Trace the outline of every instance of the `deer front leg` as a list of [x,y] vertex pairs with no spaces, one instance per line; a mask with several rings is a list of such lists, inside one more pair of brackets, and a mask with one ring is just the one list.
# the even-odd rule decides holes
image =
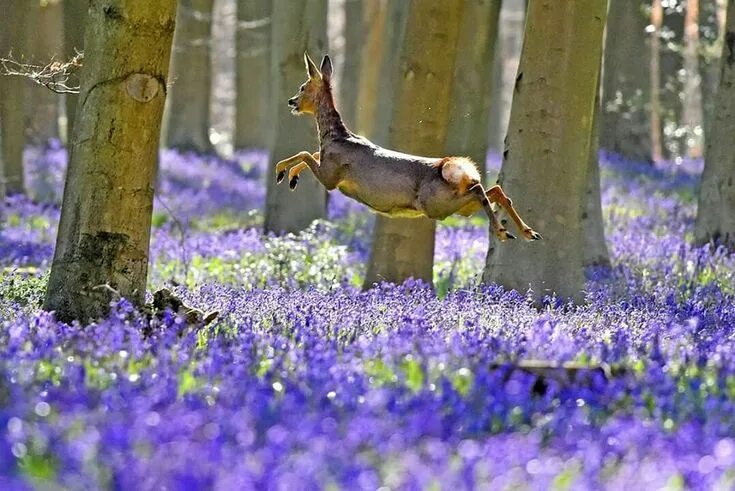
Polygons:
[[[298,183],[299,175],[301,171],[308,167],[307,163],[302,161],[298,164],[290,169],[288,173],[288,178],[289,186],[291,190],[295,190]],[[320,162],[320,152],[315,152],[311,154],[315,161]]]
[[276,182],[279,183],[283,180],[286,175],[286,170],[293,165],[303,161],[307,163],[307,165],[317,167],[319,166],[319,160],[314,157],[312,153],[306,151],[302,151],[286,159],[279,161],[276,165]]
[[490,221],[495,235],[502,241],[509,239],[515,239],[515,236],[508,232],[499,221],[492,209],[490,201],[482,184],[478,183],[468,190],[475,195],[480,202]]
[[505,210],[514,222],[523,236],[527,240],[542,240],[542,235],[536,232],[523,221],[513,206],[512,201],[504,192],[499,185],[495,185],[487,191],[487,197],[489,198],[490,202],[497,203]]

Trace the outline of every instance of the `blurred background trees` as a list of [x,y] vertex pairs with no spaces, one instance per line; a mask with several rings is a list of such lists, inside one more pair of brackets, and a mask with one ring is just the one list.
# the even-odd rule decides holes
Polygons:
[[[539,91],[530,102],[521,90],[529,72],[518,68],[527,14],[543,0],[471,0],[444,2],[416,2],[391,0],[180,0],[168,88],[163,146],[226,157],[254,149],[267,150],[269,165],[299,150],[318,150],[313,120],[291,116],[286,101],[305,79],[301,57],[306,49],[316,58],[329,51],[335,61],[335,98],[347,126],[379,144],[398,150],[436,155],[467,154],[483,169],[487,160],[506,155],[501,179],[523,206],[552,207],[546,194],[529,197],[521,183],[545,193],[559,172],[577,187],[572,198],[586,210],[581,215],[586,265],[607,264],[599,197],[598,150],[650,164],[706,157],[696,236],[699,242],[731,236],[723,217],[733,217],[733,203],[726,193],[733,170],[730,165],[729,74],[732,28],[726,21],[732,0],[616,0],[608,2],[597,103],[586,104],[579,120],[554,129],[565,137],[581,128],[588,136],[565,162],[556,168],[556,156],[534,152],[545,132],[526,132],[517,120],[505,143],[512,105],[518,118],[522,107],[538,108],[551,95]],[[52,93],[20,77],[0,77],[0,168],[7,193],[24,193],[22,147],[61,139],[72,147],[78,95]],[[89,3],[84,0],[0,0],[7,18],[0,33],[0,57],[40,65],[83,50]],[[378,219],[374,252],[366,284],[386,277],[397,281],[411,275],[431,281],[432,223]],[[276,186],[268,172],[264,229],[275,233],[304,231],[314,219],[325,218],[327,195],[307,171],[295,193]],[[556,243],[554,227],[533,221],[546,218],[521,208],[548,240],[543,246],[533,245],[535,254]],[[503,262],[531,263],[524,244],[503,245]],[[573,73],[568,91],[584,80],[584,95],[589,97],[592,74]],[[587,45],[584,70],[597,70],[599,50]],[[550,46],[562,35],[550,30],[539,46],[545,56],[552,57]],[[427,65],[437,69],[421,83],[405,75]],[[515,287],[533,283],[527,273],[519,273]],[[409,259],[403,269],[390,264],[398,255]],[[555,3],[547,7],[556,15],[567,4]],[[407,240],[399,240],[386,232],[391,227]],[[520,146],[530,149],[528,157],[517,157]],[[443,20],[435,26],[429,20],[438,14]],[[488,186],[495,180],[495,175],[485,175]],[[443,42],[430,43],[432,34]]]

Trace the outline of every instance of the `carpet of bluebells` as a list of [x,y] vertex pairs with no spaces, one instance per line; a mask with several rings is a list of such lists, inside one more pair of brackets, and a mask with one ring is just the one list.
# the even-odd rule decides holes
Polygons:
[[[372,215],[339,195],[330,195],[329,217],[299,235],[271,236],[261,231],[266,157],[261,153],[243,153],[228,161],[163,151],[154,213],[149,290],[169,285],[193,306],[221,312],[219,318],[206,328],[187,325],[174,313],[149,322],[122,299],[107,320],[85,327],[60,323],[39,308],[52,255],[66,154],[55,145],[26,151],[29,197],[9,197],[2,211],[0,243],[0,489],[250,489],[639,489],[732,488],[735,484],[735,257],[720,249],[693,247],[691,240],[700,163],[667,164],[654,168],[602,155],[603,201],[612,272],[591,274],[586,304],[576,307],[550,299],[539,309],[525,295],[478,284],[487,245],[487,224],[480,218],[447,220],[438,229],[434,292],[420,284],[382,285],[364,293],[359,287],[368,253]],[[597,372],[575,384],[547,379],[540,391],[535,374],[511,368],[516,361],[537,359],[612,367],[607,377]]]

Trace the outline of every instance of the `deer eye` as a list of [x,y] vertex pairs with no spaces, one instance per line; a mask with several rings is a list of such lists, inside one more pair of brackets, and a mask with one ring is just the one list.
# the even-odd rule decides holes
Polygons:
[[300,92],[304,92],[305,88],[303,85],[302,85],[299,90]]

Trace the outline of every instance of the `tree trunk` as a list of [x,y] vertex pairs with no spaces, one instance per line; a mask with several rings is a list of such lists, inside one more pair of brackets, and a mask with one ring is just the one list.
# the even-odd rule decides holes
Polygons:
[[361,54],[361,48],[365,40],[364,0],[345,0],[344,7],[345,17],[344,40],[344,59],[336,104],[345,123],[349,128],[356,128],[359,86],[360,82]]
[[[64,36],[64,53],[67,60],[73,58],[77,52],[84,52],[84,36],[87,17],[88,4],[88,0],[63,0],[62,4],[63,8]],[[62,118],[62,129],[61,133],[64,141],[69,146],[73,132],[74,116],[75,118],[78,99],[78,94],[65,94],[65,114],[66,118],[64,126]]]
[[[385,37],[390,34],[389,27],[397,20],[393,17],[389,18],[389,8],[385,0],[373,0],[364,5],[364,17],[365,35],[361,50],[360,57],[365,62],[360,64],[360,74],[358,80],[358,91],[356,100],[354,129],[360,134],[373,138],[376,119],[377,101],[380,96],[378,90],[382,74],[382,61],[384,57],[389,57],[393,54],[383,46],[387,43]],[[392,8],[396,7],[399,2],[392,2]],[[351,128],[349,120],[346,125]],[[345,56],[351,56],[348,52]]]
[[501,2],[497,0],[467,0],[462,21],[455,65],[450,123],[448,131],[446,153],[452,155],[461,155],[468,156],[477,163],[484,178],[485,174],[489,138],[490,106],[492,73]]
[[702,82],[701,88],[704,134],[705,145],[709,133],[714,110],[714,101],[718,86],[721,66],[719,57],[722,50],[721,44],[723,41],[726,12],[726,0],[699,0],[699,22],[700,44],[699,70]]
[[508,124],[513,93],[514,79],[517,71],[522,43],[526,5],[525,0],[503,0],[500,15],[498,34],[497,54],[494,58],[494,63],[491,87],[489,134],[489,147],[500,153],[503,149]]
[[117,293],[139,305],[143,303],[145,294],[155,171],[171,48],[176,16],[176,0],[91,0],[85,39],[85,58],[79,104],[71,148],[58,235],[44,308],[55,311],[58,319],[84,321],[105,315]]
[[687,0],[685,20],[685,40],[683,58],[683,63],[686,74],[684,79],[682,109],[682,124],[686,129],[687,134],[686,149],[687,157],[698,158],[702,156],[704,134],[703,129],[702,84],[699,68],[700,45],[699,40],[699,0]]
[[585,282],[584,267],[585,240],[581,216],[585,208],[591,131],[600,67],[602,40],[607,8],[607,0],[580,2],[559,2],[555,0],[530,0],[527,15],[526,32],[516,84],[503,166],[499,180],[508,196],[516,200],[519,213],[543,235],[545,240],[531,243],[519,242],[498,244],[493,239],[489,248],[484,279],[524,293],[530,287],[536,299],[552,293],[564,298],[581,299]]
[[238,21],[236,33],[236,106],[234,144],[236,149],[255,148],[267,148],[270,142],[271,126],[269,117],[270,105],[270,57],[271,35],[271,0],[238,0]]
[[[62,6],[60,0],[48,0],[43,2],[31,1],[32,6],[32,17],[27,24],[27,31],[28,41],[33,61],[38,64],[46,64],[52,59],[60,59],[63,55],[63,23]],[[31,86],[29,90],[29,103],[26,108],[28,137],[29,141],[35,144],[46,144],[49,140],[59,138],[59,110],[62,96],[38,86],[28,81]]]
[[602,88],[603,92],[601,120],[600,145],[607,150],[617,153],[628,159],[648,162],[652,161],[651,134],[650,102],[651,88],[649,65],[649,54],[646,50],[646,28],[648,21],[641,8],[641,2],[637,0],[612,0],[610,4],[604,53],[604,64]]
[[711,241],[722,243],[731,249],[735,249],[735,142],[732,137],[735,133],[735,0],[729,0],[728,5],[723,48],[721,59],[721,73],[719,86],[715,101],[715,111],[711,129],[711,135],[708,139],[705,156],[705,165],[700,189],[698,213],[695,228],[696,241],[701,244]]
[[213,6],[213,0],[181,0],[177,16],[177,29],[174,39],[174,46],[171,58],[171,84],[166,111],[164,132],[167,147],[185,151],[204,153],[212,152],[212,146],[209,137],[210,120],[209,113],[211,90],[211,33]]
[[[318,144],[313,118],[297,117],[291,114],[286,101],[294,95],[307,78],[303,60],[304,51],[317,55],[326,53],[327,43],[326,24],[327,0],[274,0],[272,14],[272,44],[270,81],[273,97],[271,101],[270,116],[276,125],[270,148],[272,170],[278,161],[304,150],[316,151]],[[308,227],[314,219],[324,218],[326,210],[326,192],[311,173],[304,172],[296,190],[292,192],[276,184],[274,174],[268,172],[265,223],[265,230],[273,232],[298,232]]]
[[651,103],[650,107],[651,117],[650,125],[651,157],[652,162],[660,162],[663,158],[663,144],[662,140],[663,134],[661,90],[661,32],[663,24],[663,9],[661,0],[653,0],[651,11],[651,22],[652,30],[650,40],[650,85]]
[[602,212],[599,158],[599,128],[601,107],[600,102],[600,92],[599,88],[600,78],[598,78],[598,87],[594,107],[587,174],[587,181],[585,200],[585,207],[582,214],[582,231],[585,242],[584,249],[584,267],[610,267],[610,262],[608,250],[605,238],[604,225]]
[[663,143],[663,154],[665,158],[677,158],[686,154],[686,131],[682,131],[683,113],[682,97],[684,86],[684,59],[682,55],[685,38],[684,31],[685,19],[684,2],[679,2],[673,7],[664,8],[661,34],[663,38],[660,43],[661,97],[661,115],[664,138]]
[[[398,87],[390,130],[389,147],[410,153],[440,157],[445,153],[445,143],[448,130],[454,66],[465,0],[446,0],[434,3],[412,0],[408,3],[409,15],[401,55]],[[365,283],[366,288],[379,281],[400,283],[411,277],[432,283],[435,221],[425,218],[409,219],[378,216]]]
[[[6,77],[0,77],[0,121],[2,136],[2,159],[4,164],[6,192],[10,194],[25,193],[25,186],[23,160],[23,151],[25,143],[25,120],[24,103],[27,97],[28,81],[20,77]],[[5,42],[0,49],[4,56],[11,52],[16,59],[27,59],[27,46],[25,32],[30,6],[29,0],[7,0],[2,4],[7,16],[3,27]]]

